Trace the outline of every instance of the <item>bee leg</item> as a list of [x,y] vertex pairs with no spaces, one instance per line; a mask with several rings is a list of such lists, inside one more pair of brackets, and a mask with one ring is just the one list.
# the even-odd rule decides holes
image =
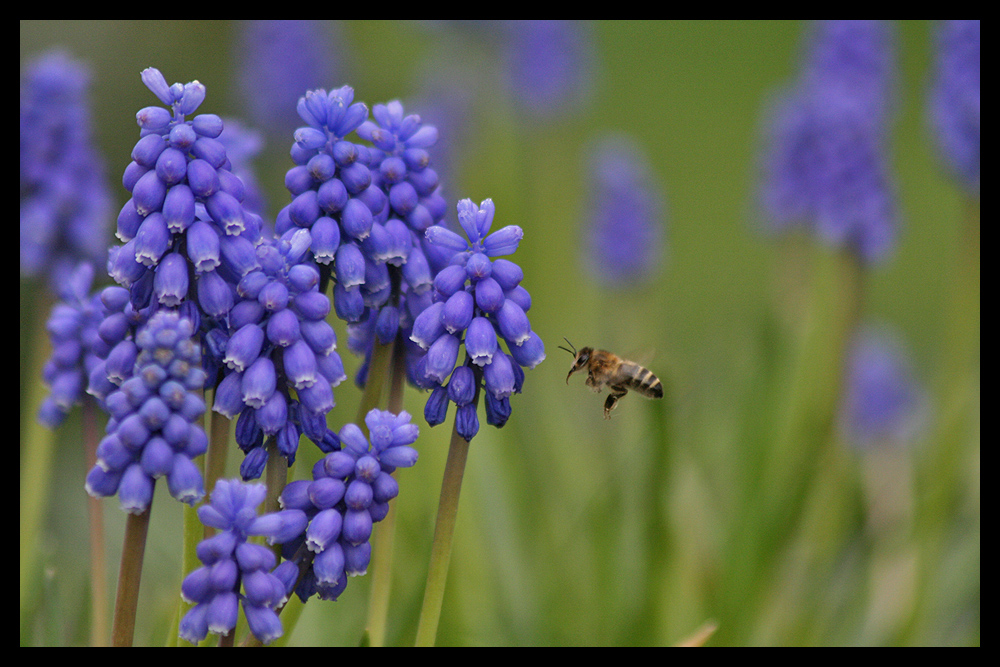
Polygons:
[[610,419],[610,412],[615,408],[617,403],[620,398],[627,394],[627,390],[618,388],[610,388],[611,394],[606,398],[604,409],[604,415],[605,419]]

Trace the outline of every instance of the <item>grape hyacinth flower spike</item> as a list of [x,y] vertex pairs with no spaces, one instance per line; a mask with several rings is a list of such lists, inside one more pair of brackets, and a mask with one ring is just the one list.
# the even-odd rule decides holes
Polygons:
[[217,389],[213,409],[224,416],[237,419],[236,441],[246,455],[240,471],[244,479],[256,479],[262,474],[268,455],[264,438],[274,438],[278,450],[290,464],[294,461],[300,435],[305,434],[326,452],[333,447],[327,440],[326,414],[334,407],[333,388],[346,377],[336,346],[336,334],[325,318],[330,311],[329,298],[317,289],[321,277],[315,265],[304,261],[309,247],[309,230],[292,228],[274,243],[263,243],[256,248],[260,269],[247,274],[239,283],[236,290],[240,300],[231,311],[228,336],[221,361],[227,368]]
[[68,280],[60,286],[60,301],[53,308],[46,326],[52,346],[52,354],[43,368],[43,379],[50,388],[50,394],[43,402],[39,411],[39,420],[49,428],[56,428],[63,422],[73,407],[84,399],[91,370],[102,363],[101,359],[107,356],[110,349],[97,333],[102,321],[102,306],[99,295],[91,295],[90,288],[94,275],[94,265],[84,261],[68,276]]
[[307,519],[303,511],[292,509],[258,516],[257,507],[265,500],[266,486],[222,479],[217,482],[209,503],[198,508],[198,516],[202,523],[219,531],[197,545],[197,555],[203,564],[185,577],[181,587],[182,597],[194,605],[180,621],[179,636],[193,643],[203,640],[209,632],[220,635],[230,633],[236,626],[238,611],[241,606],[251,633],[263,643],[270,643],[284,633],[276,611],[286,600],[299,574],[294,564],[287,560],[276,567],[276,557],[270,549],[247,541],[250,536],[264,536],[270,544],[283,543],[304,531]]
[[115,281],[130,290],[134,308],[141,309],[154,302],[166,307],[178,307],[194,293],[201,312],[209,321],[225,320],[234,302],[232,286],[257,266],[253,247],[260,241],[262,220],[242,207],[246,187],[234,173],[223,143],[219,139],[224,127],[220,116],[202,113],[188,120],[205,98],[206,89],[199,81],[170,85],[155,67],[142,71],[142,81],[168,109],[156,106],[143,108],[136,115],[141,137],[132,150],[132,161],[125,171],[122,183],[132,194],[118,215],[117,236],[125,244],[115,249],[108,268]]
[[97,448],[98,461],[87,476],[86,489],[91,496],[111,496],[117,494],[123,510],[133,514],[145,512],[151,503],[155,479],[166,477],[171,496],[193,506],[204,494],[202,475],[192,460],[207,451],[207,438],[198,421],[206,409],[200,393],[205,381],[199,345],[193,340],[194,324],[174,311],[160,310],[136,334],[134,342],[128,340],[124,347],[131,348],[131,357],[134,361],[129,373],[118,382],[118,388],[107,395],[105,404],[110,416],[106,435]]
[[[479,207],[468,198],[458,203],[458,219],[468,239],[442,226],[431,226],[425,234],[429,243],[448,250],[452,256],[450,264],[439,272],[434,280],[434,302],[416,318],[410,338],[427,352],[418,363],[416,372],[432,391],[425,407],[425,418],[431,426],[444,422],[449,401],[457,405],[456,429],[468,441],[478,432],[479,424],[476,409],[480,387],[485,389],[487,423],[501,428],[510,416],[510,395],[521,392],[524,376],[522,367],[533,368],[545,358],[543,341],[532,329],[526,314],[531,305],[530,295],[521,285],[523,270],[512,261],[498,258],[515,252],[524,233],[519,226],[511,225],[489,234],[496,209],[491,199],[484,200]],[[466,348],[464,362],[458,357],[462,343]]]
[[370,442],[356,424],[344,425],[337,436],[341,447],[328,454],[313,467],[313,479],[293,481],[285,487],[280,498],[282,508],[301,510],[308,516],[309,524],[298,538],[284,542],[283,555],[291,561],[302,562],[303,575],[295,593],[304,601],[314,594],[322,599],[335,600],[347,586],[347,576],[365,575],[371,556],[370,538],[373,525],[388,516],[389,502],[398,495],[399,485],[391,474],[396,468],[414,466],[419,454],[412,446],[420,432],[407,412],[394,413],[373,409],[366,415],[365,422],[370,434]]

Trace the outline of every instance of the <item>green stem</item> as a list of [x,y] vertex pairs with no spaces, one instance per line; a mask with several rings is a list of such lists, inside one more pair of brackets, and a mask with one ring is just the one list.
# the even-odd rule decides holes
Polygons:
[[[287,483],[288,477],[288,467],[284,457],[279,454],[274,437],[269,437],[265,443],[268,451],[268,458],[265,470],[265,481],[267,492],[263,514],[280,511],[279,497]],[[280,545],[274,545],[276,555],[280,553]]]
[[462,481],[470,443],[457,433],[457,419],[452,435],[443,479],[425,592],[417,631],[416,646],[431,646],[435,644],[449,565]]
[[127,520],[119,573],[115,612],[112,630],[112,646],[131,646],[133,641],[138,599],[139,587],[151,509],[151,505],[142,514],[129,514]]
[[[105,646],[108,635],[107,619],[108,597],[106,574],[106,557],[104,541],[103,503],[100,498],[88,496],[91,584],[91,646]],[[86,469],[90,470],[97,462],[96,449],[101,436],[97,424],[97,407],[95,401],[88,398],[83,405],[81,418],[86,454]]]
[[[227,459],[229,432],[230,423],[229,419],[217,412],[211,410],[209,421],[209,447],[204,460],[205,490],[207,494],[211,493],[218,479],[224,475]],[[210,533],[206,532],[205,537],[210,537]],[[206,526],[206,531],[210,530]]]
[[[26,400],[22,402],[21,429],[20,524],[20,568],[19,572],[20,614],[21,626],[25,626],[28,607],[35,599],[35,578],[41,570],[38,557],[39,537],[48,504],[55,433],[40,422],[37,417],[39,409],[49,390],[42,380],[42,370],[51,349],[45,327],[47,313],[51,312],[51,301],[46,290],[38,308],[33,311],[34,323],[29,327],[31,342],[25,343],[26,351],[21,351],[25,369]],[[29,337],[26,332],[22,339]]]
[[367,436],[367,429],[364,419],[368,412],[377,407],[381,398],[382,389],[389,370],[390,360],[392,356],[393,344],[381,345],[376,340],[368,368],[367,380],[362,397],[359,404],[356,423]]
[[[372,560],[371,564],[373,572],[368,616],[367,631],[369,645],[374,647],[385,646],[385,641],[391,584],[395,522],[395,503],[390,503],[388,514],[379,525],[377,531],[377,548],[373,548]],[[405,383],[405,358],[402,345],[396,345],[393,351],[387,410],[398,415],[403,409],[403,391]]]

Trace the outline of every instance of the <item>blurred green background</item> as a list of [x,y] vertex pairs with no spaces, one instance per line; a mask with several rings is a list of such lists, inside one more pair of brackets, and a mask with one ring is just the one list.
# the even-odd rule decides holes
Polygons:
[[[329,24],[337,37],[340,76],[368,106],[398,98],[416,114],[429,68],[464,66],[464,75],[480,77],[446,185],[452,215],[458,198],[493,199],[498,207],[495,227],[517,223],[526,233],[516,256],[533,299],[530,323],[546,343],[548,359],[530,372],[505,429],[484,426],[470,447],[438,645],[669,645],[681,641],[709,620],[719,627],[708,644],[979,644],[980,504],[977,359],[972,433],[958,449],[946,507],[933,537],[920,531],[919,476],[927,437],[903,448],[862,453],[833,441],[818,460],[789,459],[781,477],[807,480],[804,491],[786,496],[752,466],[783,466],[782,453],[762,445],[760,422],[766,422],[796,330],[796,305],[807,280],[801,244],[763,237],[755,198],[763,112],[770,97],[795,76],[806,25],[798,22],[602,22],[589,25],[594,73],[585,103],[556,116],[539,118],[521,112],[494,80],[498,57],[489,27],[376,21]],[[932,23],[900,22],[895,25],[899,76],[890,154],[902,225],[896,254],[866,275],[864,319],[889,324],[909,348],[917,375],[932,395],[928,429],[933,427],[960,221],[965,211],[964,195],[941,168],[928,127],[925,102],[931,69]],[[94,122],[118,207],[128,198],[119,180],[137,136],[134,113],[156,101],[138,78],[142,68],[157,66],[170,82],[200,79],[209,93],[199,111],[240,118],[235,22],[20,22],[20,66],[50,48],[61,47],[93,68]],[[602,289],[582,259],[587,197],[584,160],[590,143],[611,130],[631,134],[647,154],[666,200],[664,265],[650,284],[627,292]],[[21,645],[74,645],[88,642],[85,475],[76,416],[58,430],[44,528],[21,629]],[[405,405],[422,429],[419,464],[401,472],[388,642],[413,643],[451,422],[430,430],[421,417],[425,395],[409,389]],[[164,644],[178,596],[181,508],[164,493],[154,504],[141,593],[137,645]],[[607,348],[645,363],[669,385],[665,402],[624,398],[610,422],[601,418],[603,399],[565,376],[572,358],[556,348],[565,336],[575,344]],[[337,603],[310,601],[291,639],[291,645],[355,645],[365,625],[370,575],[353,579]],[[21,427],[33,418],[31,365],[49,352],[36,331],[42,283],[21,280]],[[286,203],[289,136],[268,145],[255,162],[273,214]],[[112,592],[125,518],[115,500],[104,501]],[[349,382],[337,388],[331,428],[353,420],[360,392]],[[302,445],[296,476],[306,475],[318,452]],[[335,322],[349,375],[359,363],[346,349],[343,323]]]

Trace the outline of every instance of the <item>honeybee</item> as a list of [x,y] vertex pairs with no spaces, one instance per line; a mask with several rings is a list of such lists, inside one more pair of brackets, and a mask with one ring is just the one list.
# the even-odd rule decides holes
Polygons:
[[575,359],[566,379],[567,384],[570,377],[576,372],[586,368],[588,373],[586,384],[598,392],[606,385],[611,393],[605,401],[604,410],[604,417],[610,420],[610,413],[616,406],[619,399],[628,393],[630,389],[648,398],[663,398],[663,387],[661,381],[651,371],[637,363],[620,357],[605,350],[583,347],[579,351],[565,338],[571,349],[558,346],[574,355]]

